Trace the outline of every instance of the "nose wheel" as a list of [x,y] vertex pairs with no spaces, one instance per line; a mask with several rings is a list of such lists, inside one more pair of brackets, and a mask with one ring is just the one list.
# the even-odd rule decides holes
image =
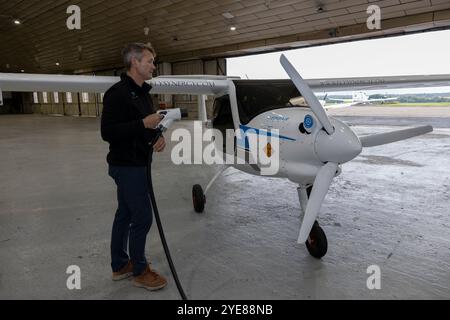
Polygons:
[[202,187],[198,184],[197,184],[193,186],[192,191],[192,195],[194,210],[198,213],[200,213],[204,211],[205,204],[206,202],[206,198],[203,191]]
[[315,221],[308,238],[305,243],[308,251],[310,255],[318,259],[319,259],[325,255],[327,251],[327,239],[324,231],[319,225],[317,221]]

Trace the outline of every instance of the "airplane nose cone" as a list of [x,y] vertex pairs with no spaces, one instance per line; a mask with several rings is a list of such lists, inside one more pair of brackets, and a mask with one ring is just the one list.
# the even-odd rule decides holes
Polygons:
[[360,154],[362,150],[362,146],[360,140],[350,128],[343,123],[333,123],[335,130],[333,134],[329,135],[324,131],[320,131],[317,135],[315,143],[315,151],[320,161],[325,162],[345,163],[351,160]]

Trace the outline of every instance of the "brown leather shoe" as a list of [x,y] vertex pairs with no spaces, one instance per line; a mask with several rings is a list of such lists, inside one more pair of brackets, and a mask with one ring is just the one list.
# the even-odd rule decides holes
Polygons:
[[130,260],[128,262],[122,269],[117,272],[113,272],[112,279],[114,281],[125,279],[133,275],[133,266]]
[[148,265],[144,272],[138,276],[134,277],[133,284],[138,287],[142,287],[152,291],[161,289],[166,286],[167,282],[167,280],[162,276],[155,272],[156,271],[151,270],[150,266]]

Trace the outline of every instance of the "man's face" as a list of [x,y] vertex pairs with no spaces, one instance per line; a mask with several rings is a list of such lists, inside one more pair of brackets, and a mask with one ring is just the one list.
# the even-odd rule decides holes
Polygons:
[[143,53],[141,60],[133,59],[134,61],[134,65],[138,74],[145,80],[148,80],[152,78],[152,74],[156,67],[155,68],[154,61],[154,57],[152,53],[147,50],[144,50]]

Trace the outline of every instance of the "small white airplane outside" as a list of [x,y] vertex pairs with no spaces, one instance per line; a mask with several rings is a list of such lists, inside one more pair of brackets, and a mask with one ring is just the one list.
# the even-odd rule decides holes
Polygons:
[[[257,135],[270,136],[270,130],[277,129],[279,133],[279,153],[280,168],[274,177],[286,178],[298,185],[297,190],[301,208],[300,217],[301,224],[297,241],[305,244],[310,254],[319,259],[327,253],[327,239],[317,220],[321,205],[335,176],[341,172],[340,166],[358,156],[363,148],[377,146],[406,139],[431,132],[433,127],[427,125],[385,133],[359,137],[345,123],[328,116],[322,104],[311,90],[324,91],[364,90],[386,88],[441,86],[450,86],[450,75],[331,79],[304,80],[283,54],[279,60],[290,79],[284,80],[245,80],[234,77],[197,75],[175,76],[158,76],[148,82],[152,85],[151,94],[184,94],[199,95],[199,118],[206,127],[212,127],[222,131],[226,129],[241,131],[253,130]],[[6,91],[55,91],[78,92],[103,92],[120,79],[116,77],[25,74],[0,74],[0,88]],[[199,184],[193,186],[193,203],[195,211],[203,212],[206,200],[205,194],[223,170],[219,171],[206,187],[205,192]],[[245,137],[237,137],[236,149],[231,151],[231,156],[237,157],[249,150]],[[261,175],[261,163],[251,164],[235,165],[237,169],[256,175]],[[214,116],[211,120],[207,119],[205,99],[207,95],[214,97]],[[216,145],[219,152],[223,152],[222,146]]]
[[[394,101],[398,100],[398,97],[380,98],[372,99],[368,96],[366,92],[362,91],[357,91],[359,92],[353,92],[351,101],[348,103],[351,105],[361,105],[375,103],[384,103],[390,101]],[[329,98],[328,101],[344,101],[343,99],[339,99]]]

